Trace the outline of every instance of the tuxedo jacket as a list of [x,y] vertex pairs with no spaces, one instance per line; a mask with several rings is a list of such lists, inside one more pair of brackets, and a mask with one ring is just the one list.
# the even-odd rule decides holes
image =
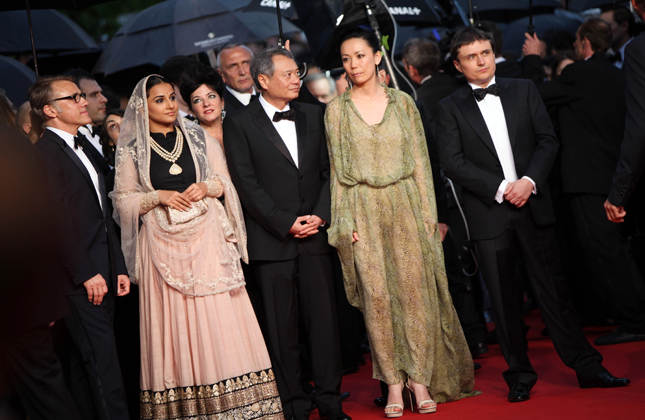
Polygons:
[[[447,176],[462,187],[465,214],[469,224],[471,239],[476,240],[496,238],[504,232],[507,219],[508,203],[498,204],[494,198],[504,177],[503,171],[490,134],[471,89],[468,84],[440,103],[437,121],[437,138],[442,168]],[[535,222],[539,225],[552,224],[555,220],[547,183],[547,178],[557,154],[558,142],[545,107],[534,83],[530,80],[497,78],[496,82],[500,87],[500,97],[503,108],[518,178],[528,175],[537,185],[537,195],[531,195],[526,205],[530,207]]]
[[427,112],[428,124],[432,135],[435,135],[436,122],[435,121],[438,105],[439,102],[452,94],[465,85],[464,82],[450,75],[443,73],[436,73],[429,79],[424,82],[416,89],[417,99],[424,107]]
[[116,231],[115,223],[109,213],[108,199],[103,178],[98,170],[100,189],[103,205],[102,209],[93,183],[87,170],[72,148],[71,149],[62,138],[47,128],[42,137],[36,144],[44,156],[54,197],[54,206],[59,214],[59,229],[65,240],[65,245],[59,251],[67,272],[75,285],[67,294],[87,294],[83,283],[96,275],[101,274],[113,292],[117,291],[117,275],[127,274],[125,263]]
[[609,200],[613,205],[622,206],[627,204],[645,168],[645,59],[645,34],[641,34],[633,40],[626,46],[623,69],[626,80],[626,106],[627,112],[625,120],[625,129],[620,159],[613,177],[613,181],[609,195]]
[[624,133],[625,115],[625,85],[623,72],[617,68],[601,53],[596,53],[587,60],[574,63],[566,67],[557,79],[540,85],[539,90],[547,108],[557,111],[560,129],[561,149],[561,168],[563,191],[567,193],[608,195],[613,175],[620,156],[620,148]]
[[225,108],[229,116],[233,113],[245,107],[245,105],[238,100],[225,86],[224,93],[223,97],[225,101]]
[[298,245],[302,245],[309,254],[322,254],[330,251],[326,232],[323,228],[315,235],[298,240],[288,233],[298,216],[315,214],[328,223],[331,219],[331,204],[329,178],[329,159],[326,145],[322,111],[318,106],[291,101],[289,106],[296,111],[296,123],[299,167],[296,166],[286,146],[259,101],[255,101],[224,121],[224,145],[230,174],[244,208],[248,239],[249,259],[254,260],[279,261],[293,259],[298,255]]

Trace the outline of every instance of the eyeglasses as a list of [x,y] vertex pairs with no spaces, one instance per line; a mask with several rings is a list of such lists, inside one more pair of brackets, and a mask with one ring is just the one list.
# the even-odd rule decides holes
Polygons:
[[68,96],[54,99],[50,100],[50,102],[62,100],[73,100],[77,103],[80,102],[81,98],[86,100],[86,94],[84,93],[75,93],[75,94]]

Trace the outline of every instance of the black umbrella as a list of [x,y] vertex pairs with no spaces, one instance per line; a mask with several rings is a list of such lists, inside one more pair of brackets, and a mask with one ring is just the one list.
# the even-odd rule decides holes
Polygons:
[[631,2],[627,0],[620,1],[618,0],[568,0],[567,5],[568,10],[570,10],[578,12],[594,8],[599,8],[604,6],[617,5],[621,5],[626,6]]
[[398,24],[404,26],[415,26],[420,28],[441,25],[446,15],[442,7],[433,0],[386,0],[390,12]]
[[[55,10],[35,10],[31,12],[33,27],[33,39],[37,51],[44,52],[75,50],[99,49],[97,43],[77,24],[68,17]],[[27,14],[23,11],[6,11],[0,13],[0,54],[28,52],[32,50],[32,44],[27,36],[16,36],[16,34],[26,34],[30,31]]]
[[22,3],[16,0],[5,0],[0,5],[0,11],[25,10],[27,15],[29,32],[30,35],[36,76],[38,77],[38,65],[35,46],[31,13],[31,9],[50,9],[54,8],[59,9],[78,9],[89,6],[111,1],[113,0],[26,0]]
[[[276,13],[277,3],[278,0],[252,0],[243,10],[247,12],[251,11]],[[292,1],[286,0],[280,0],[280,12],[281,16],[290,20],[294,20],[297,16],[295,12]]]
[[[248,0],[233,1],[225,0],[167,0],[142,11],[128,21],[114,36],[99,59],[93,72],[107,75],[130,68],[148,64],[161,65],[169,56],[180,55],[190,55],[218,48],[229,42],[248,42],[262,40],[279,33],[273,13],[255,11],[243,12],[242,8],[248,5]],[[285,32],[300,31],[297,27],[285,19],[283,23]]]
[[5,91],[9,99],[18,107],[27,100],[26,90],[36,81],[36,76],[33,70],[16,60],[4,56],[0,56],[0,85]]
[[484,20],[488,20],[496,22],[508,22],[533,14],[549,13],[558,8],[563,8],[562,4],[557,0],[460,0],[456,0],[466,13],[470,16],[472,11],[472,17],[475,21]]
[[[562,10],[555,14],[542,14],[533,16],[533,24],[535,27],[535,32],[541,40],[547,31],[552,30],[565,30],[575,34],[579,26],[584,22],[584,18],[576,14]],[[525,33],[529,21],[528,16],[501,26],[504,42],[504,50],[514,52],[521,56],[522,49],[525,39]]]

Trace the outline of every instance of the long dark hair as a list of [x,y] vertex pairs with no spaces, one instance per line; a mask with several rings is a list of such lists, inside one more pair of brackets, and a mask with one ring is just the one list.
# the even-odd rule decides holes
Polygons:
[[121,109],[114,109],[107,112],[103,123],[99,141],[102,147],[103,155],[105,160],[109,165],[114,166],[115,162],[115,145],[110,145],[109,131],[106,123],[110,116],[114,115],[123,118],[125,110]]

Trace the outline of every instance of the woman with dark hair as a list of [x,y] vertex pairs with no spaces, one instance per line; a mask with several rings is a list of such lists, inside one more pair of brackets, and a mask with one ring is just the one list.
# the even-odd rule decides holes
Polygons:
[[222,123],[225,117],[223,93],[224,93],[224,83],[220,75],[213,68],[201,63],[196,63],[184,71],[180,91],[182,97],[198,120],[200,126],[223,147],[223,138]]
[[102,147],[103,157],[110,166],[114,167],[115,164],[114,159],[114,155],[120,131],[120,127],[125,111],[122,109],[114,109],[109,111],[108,111],[102,125],[103,129],[101,131],[99,141]]
[[[116,174],[115,189],[110,195],[114,202],[115,218],[121,227],[122,246],[129,272],[139,286],[141,342],[141,419],[243,418],[282,419],[282,410],[268,353],[245,288],[240,259],[247,261],[246,232],[239,198],[230,180],[222,149],[198,126],[185,124],[178,111],[178,105],[173,86],[164,78],[154,75],[142,79],[136,87],[125,111],[116,150]],[[216,198],[226,196],[225,205]]]
[[404,381],[418,401],[413,407],[423,414],[436,411],[436,403],[451,401],[474,394],[473,362],[449,293],[437,220],[435,196],[427,146],[419,113],[413,100],[406,94],[379,84],[377,67],[382,58],[378,39],[373,33],[354,27],[340,38],[341,59],[350,82],[350,89],[327,105],[325,120],[331,165],[332,218],[328,232],[330,244],[338,249],[343,268],[346,292],[351,304],[361,309],[364,315],[372,352],[373,377],[387,383],[389,392],[385,417],[400,417],[403,413],[403,391]]

